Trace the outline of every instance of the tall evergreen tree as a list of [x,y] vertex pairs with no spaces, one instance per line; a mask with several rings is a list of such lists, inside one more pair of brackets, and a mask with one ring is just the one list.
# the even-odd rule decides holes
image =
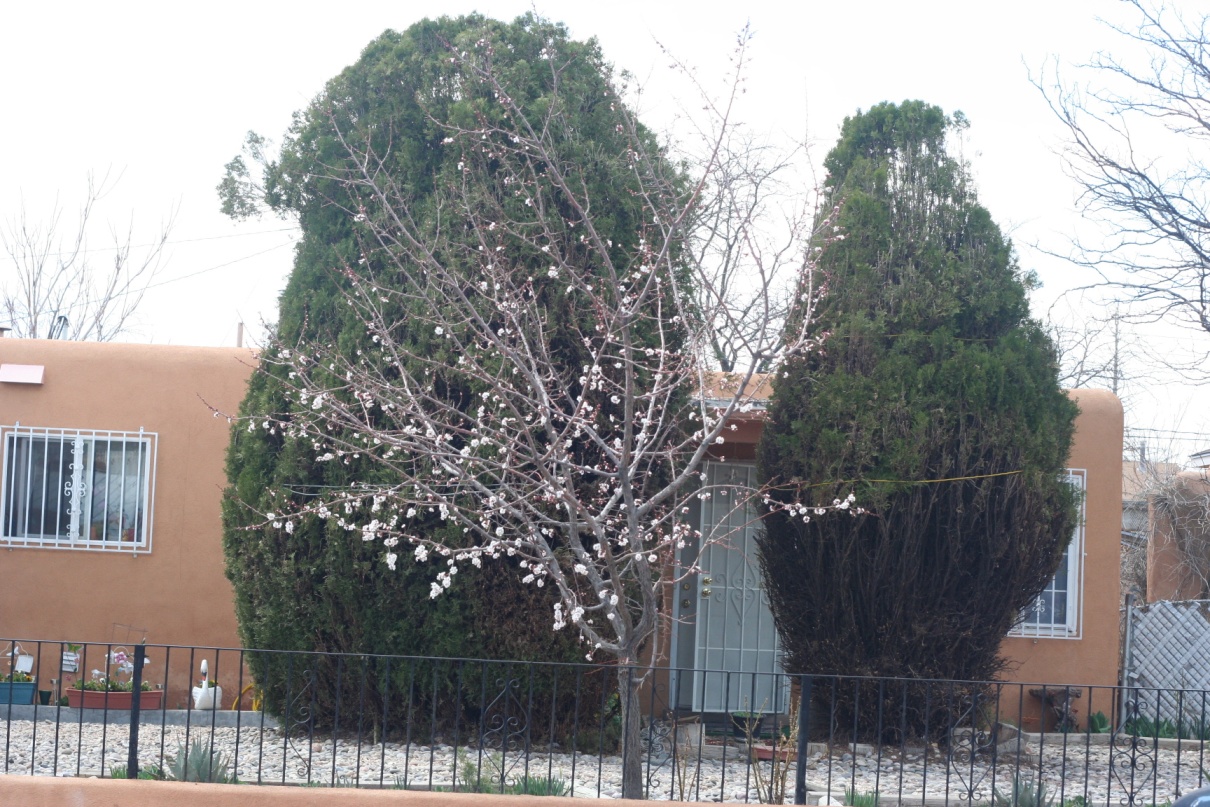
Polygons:
[[[821,350],[790,360],[777,377],[768,420],[758,451],[759,475],[773,491],[759,552],[773,613],[791,672],[988,681],[1002,668],[998,648],[1012,624],[1053,576],[1076,522],[1076,495],[1063,476],[1077,409],[1057,385],[1055,349],[1037,323],[1029,318],[1025,284],[1010,244],[977,199],[966,166],[947,151],[947,137],[960,134],[966,120],[919,101],[881,104],[845,120],[839,141],[826,159],[828,210],[836,209],[838,231],[820,254],[828,291],[817,312],[818,329],[827,334]],[[814,517],[814,509],[853,492],[857,499],[851,515]],[[923,705],[914,702],[913,723],[922,726]]]
[[[239,414],[255,428],[235,430],[228,455],[229,488],[224,510],[225,549],[243,641],[247,647],[481,658],[583,660],[584,651],[572,632],[553,633],[546,618],[558,598],[555,589],[521,585],[516,565],[502,562],[464,569],[449,597],[430,598],[434,567],[408,561],[388,569],[381,543],[364,541],[336,523],[307,515],[287,523],[264,515],[296,511],[325,491],[392,482],[392,470],[350,454],[337,461],[317,462],[314,441],[289,436],[281,425],[299,409],[282,355],[321,346],[349,359],[381,349],[367,328],[366,314],[350,304],[356,282],[367,281],[381,287],[383,321],[391,323],[393,340],[412,351],[457,365],[455,350],[421,321],[432,312],[407,308],[416,295],[397,294],[409,280],[392,265],[390,245],[372,242],[391,227],[382,217],[405,215],[443,264],[465,267],[468,284],[478,268],[481,231],[452,225],[461,204],[477,205],[477,212],[525,209],[491,154],[468,149],[458,131],[499,124],[510,114],[489,89],[470,80],[456,54],[489,52],[490,67],[531,119],[575,122],[552,138],[595,207],[594,223],[616,257],[636,251],[644,203],[625,158],[635,133],[619,131],[608,67],[595,43],[571,41],[563,27],[527,15],[510,24],[473,16],[422,21],[403,32],[388,31],[367,46],[359,60],[336,77],[293,124],[276,159],[265,159],[265,140],[250,134],[249,151],[263,162],[264,178],[254,178],[243,156],[233,160],[219,189],[224,211],[237,219],[268,210],[297,217],[303,233],[282,299],[274,341],[253,378]],[[576,332],[587,324],[552,284],[536,284],[549,316],[543,336],[556,364],[578,376],[584,347]],[[577,238],[574,212],[556,208],[531,219],[531,232],[506,244],[515,271],[545,275],[551,262],[540,244]],[[481,390],[452,371],[432,379],[450,405],[463,410],[478,402]],[[458,532],[434,516],[421,529],[435,540],[456,544]],[[466,189],[467,163],[498,184]],[[381,713],[379,684],[372,679],[368,714]],[[375,160],[376,186],[364,182],[363,160]],[[400,377],[385,362],[384,383]],[[581,247],[584,263],[592,265],[593,249]],[[383,205],[383,191],[391,193],[393,206]],[[418,375],[432,368],[412,366]]]

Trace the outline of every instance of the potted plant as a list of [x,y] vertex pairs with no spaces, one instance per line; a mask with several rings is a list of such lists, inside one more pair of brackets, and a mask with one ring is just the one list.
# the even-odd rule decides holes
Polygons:
[[[134,661],[124,649],[118,649],[109,654],[109,662],[112,672],[93,669],[91,679],[76,681],[67,691],[68,706],[79,708],[131,709],[135,695],[133,683]],[[143,681],[140,688],[139,699],[140,709],[161,709],[164,692],[151,686],[150,682]]]
[[0,704],[32,704],[36,685],[36,679],[27,672],[16,670],[0,679]]

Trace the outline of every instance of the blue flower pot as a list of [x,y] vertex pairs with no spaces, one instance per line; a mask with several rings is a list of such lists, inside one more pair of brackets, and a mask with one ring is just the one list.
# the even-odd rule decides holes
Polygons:
[[36,682],[0,682],[0,704],[33,704]]

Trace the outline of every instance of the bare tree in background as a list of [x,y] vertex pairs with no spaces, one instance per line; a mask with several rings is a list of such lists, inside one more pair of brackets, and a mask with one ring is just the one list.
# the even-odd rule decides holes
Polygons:
[[[716,165],[705,177],[706,183],[687,242],[691,259],[704,279],[701,309],[715,312],[716,321],[709,334],[710,361],[724,372],[734,372],[743,366],[745,345],[766,332],[782,328],[792,307],[803,246],[810,234],[812,206],[817,194],[804,194],[797,162],[808,162],[805,146],[787,151],[757,138],[739,127],[726,133],[725,143],[706,141],[714,153],[703,155],[698,163]],[[758,369],[766,372],[771,366],[763,361]]]
[[[1210,165],[1204,157],[1210,138],[1210,34],[1207,16],[1189,17],[1174,9],[1141,0],[1124,0],[1138,15],[1137,27],[1109,26],[1146,54],[1141,60],[1130,57],[1130,47],[1100,52],[1084,67],[1092,71],[1096,86],[1070,84],[1056,73],[1038,84],[1069,135],[1065,154],[1068,170],[1082,188],[1083,213],[1105,232],[1104,242],[1078,242],[1071,260],[1097,270],[1102,282],[1124,306],[1123,314],[1143,321],[1166,320],[1210,332]],[[1199,359],[1179,364],[1186,373],[1206,377],[1204,363]]]
[[73,222],[57,200],[46,219],[35,219],[24,206],[14,218],[0,225],[0,242],[14,270],[0,273],[0,310],[17,337],[109,341],[124,333],[163,260],[163,251],[172,229],[175,212],[160,228],[152,243],[136,245],[132,221],[122,230],[110,227],[110,247],[90,247],[89,234],[98,204],[112,187],[107,176],[98,181],[90,174],[84,199]]
[[1119,323],[1115,320],[1090,319],[1074,323],[1047,317],[1046,328],[1055,344],[1059,359],[1059,383],[1066,388],[1103,388],[1111,390],[1118,394],[1123,379],[1120,354],[1115,349],[1115,331]]
[[1115,309],[1104,317],[1088,317],[1086,307],[1066,305],[1068,299],[1062,298],[1046,311],[1045,326],[1055,345],[1059,360],[1059,384],[1068,389],[1097,388],[1110,390],[1120,399],[1127,414],[1133,410],[1144,386],[1158,377],[1155,368],[1164,366],[1163,361],[1153,354],[1155,350],[1137,335],[1134,322]]

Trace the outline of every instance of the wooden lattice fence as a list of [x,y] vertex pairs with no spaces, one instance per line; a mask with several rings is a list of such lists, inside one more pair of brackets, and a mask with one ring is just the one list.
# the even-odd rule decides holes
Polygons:
[[1131,635],[1126,677],[1137,698],[1139,715],[1156,721],[1165,720],[1203,725],[1207,722],[1207,692],[1210,688],[1210,600],[1157,601],[1132,608],[1130,616]]

